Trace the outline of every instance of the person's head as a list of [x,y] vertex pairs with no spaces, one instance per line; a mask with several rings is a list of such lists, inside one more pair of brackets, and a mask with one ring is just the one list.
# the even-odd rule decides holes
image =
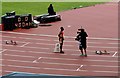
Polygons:
[[62,27],[60,27],[61,31],[63,31],[65,29]]
[[49,5],[52,6],[52,4]]

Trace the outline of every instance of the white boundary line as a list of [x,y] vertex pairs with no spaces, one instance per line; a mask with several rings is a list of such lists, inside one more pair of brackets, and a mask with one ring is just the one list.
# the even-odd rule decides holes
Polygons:
[[[46,62],[40,62],[40,63],[47,64],[62,65],[71,66],[79,66],[80,68],[80,64],[74,64],[62,63],[58,63]],[[15,62],[13,61],[17,62],[28,63],[32,63],[30,64],[34,63],[31,61],[27,61],[17,60],[3,59],[0,59],[3,60],[11,61]],[[110,66],[106,65],[89,65],[89,66],[102,67],[120,67],[120,66],[112,66],[108,65]],[[39,62],[33,62],[35,63],[39,64]],[[83,65],[86,66],[88,65]],[[2,63],[2,65],[3,65],[3,64]]]
[[[38,36],[42,36],[53,37],[57,37],[57,35],[52,35],[40,34],[36,34],[24,33],[16,32],[12,32],[0,31],[1,33],[5,33],[14,34],[25,35]],[[88,37],[88,39],[95,39],[108,40],[120,40],[120,39],[116,38],[98,38],[92,37]],[[74,38],[76,37],[70,36],[65,36],[65,38]]]
[[11,54],[5,54],[3,55],[12,56],[23,57],[31,58],[35,58],[35,56],[29,56],[17,55],[13,54],[15,55]]
[[[24,43],[26,44],[23,44],[23,48],[24,46],[24,45],[31,44],[33,44],[33,42],[22,42],[18,41],[16,42]],[[48,45],[54,45],[56,44],[51,44],[43,43],[37,42],[39,43],[34,43],[35,44]],[[78,46],[78,44],[70,45],[63,44],[65,45],[63,46],[70,46],[68,47]],[[100,46],[100,48],[118,48],[118,46],[116,47],[104,47]],[[94,44],[101,44],[103,43],[93,42]],[[87,46],[90,47],[96,47],[98,46]],[[89,43],[93,43],[92,42],[88,42],[88,44],[91,45]],[[115,44],[117,44],[116,42]],[[76,41],[76,43],[77,43],[77,42]],[[22,46],[21,45],[21,47],[22,47]]]
[[38,60],[42,59],[42,57],[39,57],[39,58],[33,61],[33,63],[37,63]]
[[[51,49],[49,48],[38,47],[30,47],[26,46],[22,48],[30,48],[33,49],[31,48],[38,49]],[[2,46],[13,46],[15,45],[7,45],[3,44]],[[16,47],[20,48],[20,46],[16,46]]]
[[[104,48],[102,49],[106,48],[104,49],[112,48],[110,49],[114,48],[112,49],[118,49],[118,47],[113,47],[109,46],[111,47],[101,46],[89,46],[88,44],[88,48]],[[26,46],[23,48],[34,48],[41,49],[39,48],[44,49],[50,49],[52,48],[48,48],[36,47]],[[7,46],[12,46],[14,45],[10,45],[2,44],[0,45]],[[63,49],[66,50],[72,50],[76,51],[76,49],[72,49],[68,48],[70,49]],[[19,47],[21,46],[17,46],[15,47]],[[43,44],[46,45],[48,44]],[[55,45],[54,43],[53,45]],[[76,47],[78,47],[77,45]],[[64,46],[64,45],[63,44],[63,46]],[[67,44],[67,46],[68,46],[68,45]],[[53,48],[54,48],[54,47],[53,46]],[[77,50],[78,52],[78,49]]]
[[31,42],[28,42],[26,43],[19,47],[23,47],[29,44]]
[[[43,52],[36,51],[26,51],[29,52],[29,53],[33,53],[42,54],[40,53],[45,54],[54,54],[56,53],[50,52],[45,52],[41,51]],[[110,57],[112,56],[101,55],[103,56],[97,55],[90,55],[88,56],[100,57]],[[62,54],[62,56],[70,55],[73,56],[78,56],[80,54]],[[22,50],[14,50],[8,49],[6,50],[11,51],[22,52],[26,52]],[[92,51],[92,50],[91,49],[91,51]],[[114,55],[114,57],[115,57],[115,56]],[[116,55],[116,57],[117,57],[117,56]]]
[[80,69],[85,65],[80,65],[82,66],[78,67],[76,71],[80,71]]
[[119,52],[115,52],[112,56],[112,57],[116,57],[114,56]]
[[89,66],[101,67],[120,67],[120,66],[111,66],[105,65],[107,66],[103,65],[91,65]]
[[[77,59],[65,58],[59,58],[47,57],[42,57],[40,58],[46,59],[50,59],[55,60],[53,59],[58,60],[69,60],[76,61],[81,59]],[[115,63],[120,61],[110,60],[111,61],[105,60],[95,60],[83,59],[85,61],[95,61],[99,62],[97,61],[102,62],[114,62]],[[11,56],[24,57],[35,58],[35,56],[29,56],[17,55],[9,54],[5,54],[3,55]]]
[[[61,71],[73,71],[73,72],[77,70],[73,69],[66,69],[54,68],[45,68],[35,67],[25,66],[21,66],[11,65],[6,65],[9,67],[13,67],[22,68],[26,68],[30,69],[28,68],[33,69],[40,69],[51,70],[55,70],[58,71],[56,70]],[[91,72],[96,72],[109,73],[119,73],[116,71],[99,71],[91,70]],[[86,72],[90,70],[80,70],[78,72],[82,71],[84,72],[87,71]]]
[[[15,38],[26,39],[31,40],[35,40],[48,41],[54,41],[58,42],[58,40],[54,40],[42,39],[31,38],[19,37],[15,37],[7,36],[3,36],[1,37],[13,38]],[[72,41],[68,40],[70,41],[66,40],[63,42],[71,42],[78,43],[78,42],[74,40],[75,41]],[[98,42],[87,42],[89,43],[102,44],[104,43]],[[108,44],[120,44],[120,43],[114,42],[116,43],[105,43]]]

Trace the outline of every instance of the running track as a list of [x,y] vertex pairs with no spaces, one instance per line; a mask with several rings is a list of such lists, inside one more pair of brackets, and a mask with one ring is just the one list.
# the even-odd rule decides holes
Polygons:
[[[47,74],[52,74],[57,75],[57,74],[61,75],[78,76],[118,76],[118,40],[119,42],[118,36],[118,32],[117,28],[118,28],[117,14],[118,4],[116,3],[105,3],[107,4],[97,5],[95,6],[78,9],[68,11],[60,12],[60,13],[62,17],[62,21],[53,23],[50,23],[53,25],[49,27],[41,27],[29,29],[28,30],[22,29],[15,30],[14,32],[6,31],[1,32],[2,41],[1,42],[2,49],[0,52],[2,56],[2,59],[0,59],[2,61],[1,68],[2,75],[4,75],[13,72],[24,72],[28,73]],[[80,52],[78,48],[78,43],[73,39],[75,38],[77,29],[82,25],[84,29],[85,28],[89,36],[87,41],[88,43],[87,53],[88,51],[88,57],[80,57]],[[53,53],[54,47],[55,45],[58,41],[57,35],[59,31],[59,26],[63,26],[65,29],[65,35],[64,48],[65,54]],[[96,55],[95,52],[97,50],[106,50],[111,53],[109,54],[111,55]],[[13,40],[17,41],[18,45],[15,46],[11,45],[6,45],[5,42],[7,40]]]

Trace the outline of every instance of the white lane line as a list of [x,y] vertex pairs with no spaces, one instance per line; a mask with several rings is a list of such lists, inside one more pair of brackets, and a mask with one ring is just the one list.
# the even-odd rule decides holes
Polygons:
[[[27,52],[33,53],[42,54],[40,53],[45,54],[55,54],[51,52],[43,52],[31,51],[27,51]],[[112,56],[108,56],[104,55],[103,56],[97,55],[90,55],[88,56],[95,57],[110,57]],[[73,56],[78,56],[80,54],[62,54],[62,56],[70,55]],[[9,51],[13,51],[22,52],[26,52],[26,51],[18,50],[16,50],[6,49]],[[118,56],[113,56],[116,57]],[[91,49],[91,51],[92,51],[92,50]]]
[[84,66],[82,65],[79,67],[78,67],[76,71],[80,71],[80,69]]
[[[100,55],[88,55],[89,58],[89,56],[94,57],[100,57],[100,58],[104,57],[108,57],[108,58],[112,56]],[[69,55],[77,56],[80,54],[71,54]],[[116,58],[118,58],[118,56],[113,56]]]
[[[81,59],[77,59],[65,58],[60,58],[48,57],[41,57],[44,59],[48,59],[55,60],[53,59],[58,60],[69,60],[72,61],[70,60],[75,61],[79,60]],[[91,61],[104,62],[114,62],[115,63],[120,61],[117,60],[109,60],[111,61],[107,60],[94,60],[86,59],[82,59],[85,61]],[[34,57],[36,56],[29,56],[17,55],[9,54],[5,54],[3,55],[11,56],[24,57],[36,58]]]
[[[63,63],[59,63],[47,62],[41,62],[41,63],[46,64],[59,65],[72,66],[78,66],[83,67],[82,65],[80,66],[80,64],[73,64]],[[20,60],[16,60],[4,59],[0,59],[4,61],[7,60],[7,61],[11,61],[15,62],[13,61],[17,62],[28,63],[32,63],[32,61],[26,61]],[[90,65],[90,66],[103,67],[111,67],[109,68],[114,67],[117,68],[115,67],[120,67],[120,66],[116,66],[104,65]],[[40,62],[33,62],[35,63],[39,63]],[[85,65],[83,66],[88,66],[86,65]]]
[[[118,46],[115,47],[106,47],[106,46],[87,46],[91,48],[93,47],[98,48],[99,47],[99,48],[118,48]],[[55,44],[48,44],[48,43],[35,43],[35,44],[41,44],[41,45],[55,45]],[[31,42],[24,42],[25,44],[22,45],[22,46],[19,47],[24,47],[25,45],[27,45],[27,44],[34,44],[34,43],[31,43]],[[74,45],[67,45],[66,44],[64,46],[74,47],[74,46],[77,46],[77,44],[74,44]],[[100,43],[97,43],[97,42],[95,43],[95,42],[93,42],[94,44],[100,44]],[[13,46],[13,45],[6,45],[6,46]],[[20,43],[23,43],[23,42],[20,42]],[[90,42],[91,44],[92,42]],[[17,41],[18,42],[18,41]],[[68,42],[68,41],[67,42]],[[77,43],[77,42],[76,42]],[[89,42],[88,42],[89,43]],[[90,45],[90,44],[89,44]]]
[[33,63],[38,63],[38,59],[39,60],[43,57],[39,57],[39,58],[33,61]]
[[116,57],[114,56],[119,52],[115,52],[112,56],[112,57]]
[[[49,49],[51,48],[47,48],[37,47],[29,47],[27,46],[22,48],[30,48],[33,49],[31,48],[38,49]],[[3,44],[3,46],[14,46],[12,45],[7,45]],[[15,47],[19,47],[21,46],[17,46]]]
[[90,72],[92,72],[103,73],[118,73],[118,70],[114,71],[94,71],[96,70]]
[[[58,42],[58,40],[54,40],[42,39],[31,38],[19,37],[17,38],[24,39],[34,40],[45,41],[54,41]],[[75,41],[70,41],[66,40],[68,41],[65,40],[64,42],[70,42],[79,43]],[[41,43],[35,43],[38,44],[43,44]],[[10,35],[9,38],[12,38]],[[4,36],[3,35],[3,37],[4,37]],[[14,38],[14,37],[13,36],[13,38]],[[15,38],[16,38],[16,37],[15,36]],[[52,45],[53,45],[53,44],[52,43]]]
[[17,38],[24,39],[32,40],[36,40],[47,41],[53,41],[51,40],[45,39],[41,39],[31,38],[19,37]]
[[[47,45],[51,45],[55,46],[55,44],[51,44],[39,43],[34,43],[37,44]],[[75,45],[66,45],[66,44],[63,46],[70,46],[71,47]]]
[[41,39],[31,38],[19,37],[15,37],[7,36],[3,36],[1,37],[11,38],[15,38],[24,39],[31,40],[35,40],[48,41],[53,41],[51,40],[45,39]]
[[[20,66],[12,65],[8,65],[6,66],[13,67],[22,68],[35,69],[39,69],[52,70],[65,71],[77,71],[74,69],[66,69],[54,68],[43,68],[37,67],[25,66]],[[108,73],[119,73],[116,71],[97,71],[93,70],[93,71],[91,69],[91,72],[97,72]],[[85,72],[86,71],[86,72],[90,70],[80,70],[81,71]]]
[[10,61],[11,61],[15,62],[13,61],[17,62],[28,63],[32,63],[32,61],[28,61],[18,60],[14,60],[6,59],[2,59],[0,60],[7,61],[5,60]]
[[[118,47],[112,47],[100,46],[88,46],[88,48],[106,48],[104,49],[109,48],[110,48],[113,49],[111,48],[118,49]],[[23,48],[30,48],[43,49],[50,49],[52,48],[47,48],[35,47],[34,47],[27,46]],[[72,49],[65,49],[63,50],[74,51],[78,51],[80,50]],[[14,46],[12,45],[7,45],[3,44],[3,46]],[[17,46],[15,47],[19,47],[21,46]]]
[[[79,52],[81,50],[76,49],[78,50],[74,49],[65,49],[63,50],[70,51],[74,51]],[[32,52],[35,53],[33,52],[38,53],[45,53],[52,54],[54,53],[42,52],[31,51],[27,51],[28,52]],[[26,51],[18,50],[13,50],[9,49],[7,50],[13,51],[26,52]],[[86,50],[89,52],[94,52],[95,54],[95,50]],[[116,52],[114,51],[108,51],[111,53]],[[70,54],[73,55],[79,55],[77,54]],[[40,48],[38,49],[42,49],[44,48]],[[65,55],[67,54],[62,54]],[[50,48],[49,47],[49,49],[50,49]],[[107,56],[106,55],[106,57],[107,57]],[[109,56],[108,55],[108,57],[109,57]]]
[[[12,32],[0,31],[0,32],[4,34],[5,33],[14,34],[25,35],[36,36],[40,36],[53,37],[59,37],[57,35],[53,35],[41,34],[36,34],[24,33],[16,32]],[[98,38],[92,37],[88,37],[88,39],[94,39],[107,40],[120,40],[119,38]],[[67,38],[74,38],[76,37],[70,36],[64,36]]]
[[28,42],[26,43],[19,47],[23,47],[29,44],[31,42]]
[[41,69],[52,70],[56,70],[69,71],[76,71],[73,69],[66,69],[54,68],[47,68],[35,67],[27,66],[23,66],[11,65],[6,65],[10,67],[11,67],[24,68],[37,69]]
[[2,54],[8,56],[12,56],[23,57],[31,58],[35,58],[35,56],[27,56],[19,55],[7,54]]
[[[26,39],[37,40],[50,41],[51,41],[51,40],[45,39],[39,39],[27,38],[21,37],[22,39]],[[103,43],[97,42],[88,42],[88,44],[101,44]],[[104,47],[100,46],[100,48],[119,48],[117,47]],[[79,43],[77,41],[65,41],[63,42],[68,42]],[[44,45],[56,45],[54,44],[45,44],[45,42]],[[72,45],[63,45],[66,46],[74,46]],[[90,47],[97,47],[95,46],[87,46]],[[58,42],[58,40],[53,40],[54,41]],[[43,43],[36,43],[39,44],[43,44]],[[28,43],[27,41],[26,43]],[[116,42],[115,44],[117,44]],[[23,43],[23,42],[22,41],[22,43]],[[107,43],[106,42],[106,44],[107,44]],[[112,45],[112,44],[111,43],[111,45]]]
[[48,62],[40,62],[46,64],[51,64],[60,65],[73,66],[80,66],[80,64],[72,64],[64,63],[60,63]]
[[107,66],[103,65],[91,65],[89,66],[100,67],[114,67],[112,68],[116,67],[120,67],[120,66],[111,66],[105,65]]
[[[49,41],[54,41],[58,42],[58,40],[54,40],[42,39],[30,38],[20,37],[16,37],[6,36],[2,36],[2,37],[15,38],[25,39],[34,40]],[[95,44],[104,44],[100,42],[88,42],[90,41],[86,42],[88,43],[92,44],[90,43]],[[70,42],[77,43],[77,41],[73,40],[74,41],[68,40],[70,41],[66,40],[63,42]],[[116,43],[105,43],[108,44],[120,44],[120,43],[114,42]],[[21,43],[23,43],[22,41]],[[4,39],[4,41],[5,41],[5,40]]]
[[[51,54],[55,54],[51,52],[45,52],[41,51],[43,52],[39,51],[27,51],[28,52],[34,53],[38,53]],[[6,50],[12,51],[25,52],[27,52],[23,50],[12,50],[14,49],[10,50],[12,49],[8,49]],[[78,56],[78,54],[61,54],[64,55],[71,55]],[[95,50],[86,50],[89,52],[94,52],[95,54]],[[79,52],[79,50],[70,49],[70,51],[75,51]],[[108,51],[111,53],[116,52],[114,51]],[[69,50],[65,49],[63,49],[67,51]],[[99,57],[105,57],[103,56],[105,55],[101,56]],[[97,56],[98,55],[94,55],[92,56]],[[107,57],[111,57],[109,56],[104,56]],[[91,56],[93,55],[89,55]]]
[[[62,70],[62,71],[76,71],[76,70],[73,70],[74,69],[70,70],[70,69],[60,69],[60,68],[39,68],[39,67],[30,67],[30,66],[27,66],[27,67],[26,66],[6,65],[6,66],[10,66],[10,67],[19,67],[19,68],[32,68],[32,69]],[[117,71],[95,71],[95,70],[91,72],[103,72],[103,73],[119,73]],[[78,69],[78,71],[83,71],[83,72],[86,72],[90,70],[80,70]],[[16,60],[17,62],[21,62],[22,61]],[[81,65],[80,67],[83,67],[83,65]],[[12,61],[15,61],[15,60],[12,60]],[[108,66],[108,67],[111,67],[111,66]],[[32,63],[30,62],[30,63]],[[22,62],[23,62],[23,61]],[[25,62],[25,61],[24,61]],[[107,67],[107,66],[106,66]]]

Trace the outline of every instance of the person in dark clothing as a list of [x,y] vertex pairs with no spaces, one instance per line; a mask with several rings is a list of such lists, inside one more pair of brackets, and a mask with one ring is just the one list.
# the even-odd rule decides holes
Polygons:
[[[81,51],[81,56],[85,56],[87,57],[86,47],[87,49],[86,40],[87,40],[86,37],[88,37],[87,33],[83,30],[85,29],[78,29],[78,31],[80,31],[77,36],[78,40],[76,41],[79,41],[80,45],[79,43],[79,48]],[[84,53],[83,52],[84,49]],[[83,54],[85,53],[85,55]]]
[[60,47],[60,53],[64,53],[62,50],[63,46],[64,36],[64,31],[63,33],[64,29],[63,27],[60,27],[61,30],[58,35],[59,39]]
[[48,8],[48,11],[49,15],[56,15],[56,13],[53,8],[52,4],[50,4]]

